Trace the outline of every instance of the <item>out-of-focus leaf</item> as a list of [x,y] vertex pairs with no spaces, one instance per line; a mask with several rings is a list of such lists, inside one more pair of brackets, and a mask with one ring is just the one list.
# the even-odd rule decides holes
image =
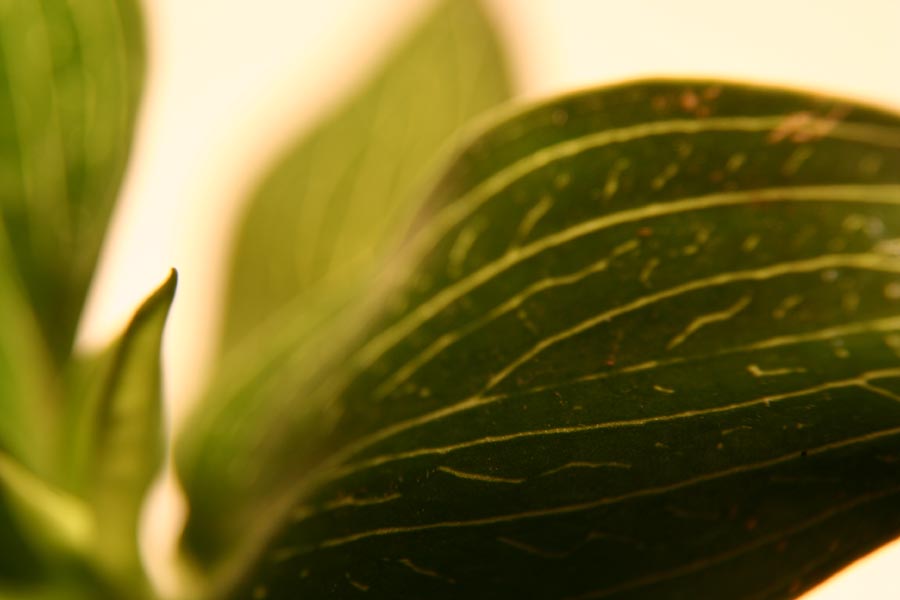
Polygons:
[[474,116],[510,96],[509,86],[497,39],[476,0],[446,0],[386,62],[374,77],[319,126],[290,148],[271,170],[251,198],[234,247],[224,326],[223,350],[228,350],[266,322],[265,338],[284,330],[285,322],[328,301],[331,293],[369,271],[407,224],[416,199],[412,192],[441,148],[456,130]]
[[29,531],[36,542],[43,542],[43,546],[57,550],[70,551],[84,551],[93,532],[93,518],[86,505],[77,498],[49,485],[6,454],[0,454],[0,487],[12,511]]
[[257,420],[219,429],[210,444],[233,444],[227,480],[205,478],[205,460],[186,443],[178,459],[196,510],[185,533],[185,548],[203,565],[222,559],[213,531],[244,508],[233,502],[273,473],[295,473],[294,489],[255,504],[256,527],[274,536],[257,555],[256,568],[236,597],[366,597],[791,598],[900,531],[900,117],[848,101],[795,92],[712,82],[649,81],[579,93],[524,110],[491,128],[464,151],[436,188],[405,253],[411,266],[382,314],[330,369],[296,387],[276,390],[287,400],[263,428]]
[[121,593],[106,587],[104,583],[96,578],[94,574],[75,565],[57,565],[57,569],[53,574],[53,579],[49,578],[28,586],[0,586],[0,600],[133,600],[137,600],[140,596]]
[[140,588],[122,589],[114,589],[86,562],[61,559],[51,563],[41,578],[36,579],[26,584],[12,584],[5,582],[0,583],[0,600],[139,600],[145,597]]
[[47,579],[47,557],[51,555],[82,549],[90,533],[90,521],[85,508],[79,500],[48,484],[5,452],[0,452],[0,597],[5,597],[4,592],[13,589],[29,589],[40,584]]
[[[376,76],[317,128],[290,149],[267,176],[251,200],[235,249],[222,348],[227,352],[210,391],[189,425],[187,442],[202,455],[209,480],[253,476],[232,471],[230,429],[243,428],[254,439],[261,431],[250,422],[263,423],[282,413],[287,397],[278,391],[319,372],[334,354],[325,348],[342,347],[337,339],[355,335],[360,320],[345,313],[371,291],[363,286],[408,226],[416,197],[415,188],[423,185],[428,167],[461,124],[508,96],[509,86],[498,43],[477,1],[445,1],[389,58]],[[234,516],[222,524],[220,539],[223,552],[235,539],[259,535],[250,522]],[[260,485],[250,496],[268,498],[271,490]],[[236,444],[254,443],[247,437]]]
[[107,221],[126,164],[143,72],[143,34],[135,0],[7,0],[0,3],[0,213],[11,241],[15,264],[53,356],[60,362],[68,353]]
[[40,580],[43,575],[41,561],[16,516],[14,507],[5,492],[0,495],[0,538],[4,555],[4,560],[0,561],[0,589],[13,585],[25,585]]
[[[57,579],[70,568],[46,563],[49,556],[81,549],[88,533],[76,499],[69,503],[62,485],[63,390],[59,368],[67,355],[105,226],[124,167],[143,68],[141,29],[134,0],[67,2],[63,0],[8,0],[0,3],[0,449],[3,485],[0,494],[0,593],[25,597],[37,582]],[[73,598],[66,584],[57,592],[54,584],[47,590]]]
[[51,470],[59,428],[59,387],[50,357],[43,342],[39,326],[27,301],[23,283],[17,275],[11,250],[6,239],[5,230],[0,222],[0,453],[7,454],[29,470],[45,475]]
[[[122,336],[101,356],[71,365],[69,387],[70,412],[66,416],[66,437],[57,449],[61,452],[48,476],[31,470],[4,452],[0,455],[0,595],[28,598],[138,598],[151,596],[140,566],[137,544],[137,522],[144,496],[159,468],[163,457],[161,411],[160,350],[164,323],[175,292],[176,276],[174,270],[166,282],[140,306]],[[31,433],[32,441],[38,441],[43,433],[39,428]]]
[[141,580],[137,541],[138,518],[146,492],[161,467],[163,455],[162,398],[160,355],[164,326],[176,289],[177,275],[174,269],[170,276],[138,309],[124,333],[107,351],[94,360],[85,359],[75,367],[71,382],[72,412],[67,420],[72,424],[67,467],[67,485],[86,500],[94,512],[95,530],[91,550],[103,569],[119,580],[120,585],[133,585]]

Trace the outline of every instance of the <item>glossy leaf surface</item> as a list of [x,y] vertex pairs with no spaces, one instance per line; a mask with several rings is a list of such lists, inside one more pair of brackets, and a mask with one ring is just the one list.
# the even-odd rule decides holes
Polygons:
[[509,86],[498,43],[476,0],[444,1],[380,67],[376,75],[320,124],[291,147],[270,171],[251,198],[234,247],[223,342],[226,350],[265,324],[262,333],[271,337],[283,332],[286,321],[329,301],[331,294],[368,273],[407,225],[416,199],[412,193],[446,141],[469,119],[509,97]]
[[[303,389],[283,390],[294,402],[245,456],[233,456],[233,470],[258,477],[260,456],[277,456],[278,435],[304,436],[308,453],[283,454],[298,472],[293,504],[274,502],[257,514],[282,524],[240,597],[368,597],[781,598],[793,596],[900,532],[900,316],[900,117],[849,102],[780,90],[707,82],[650,81],[568,96],[515,114],[477,139],[460,155],[435,191],[406,252],[417,258],[378,320],[331,370]],[[195,489],[207,519],[228,502]],[[215,555],[196,527],[186,540],[196,555]],[[281,424],[300,413],[303,426]]]
[[12,0],[0,3],[0,212],[12,245],[15,264],[53,356],[60,362],[67,356],[106,225],[121,180],[131,139],[143,68],[143,33],[135,0],[112,0],[68,2],[64,0]]

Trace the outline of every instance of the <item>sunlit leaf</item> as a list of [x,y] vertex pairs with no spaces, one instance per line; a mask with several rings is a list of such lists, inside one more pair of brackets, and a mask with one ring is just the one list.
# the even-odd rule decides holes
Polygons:
[[263,428],[254,420],[208,434],[211,447],[258,435],[231,456],[227,478],[211,479],[193,446],[184,443],[179,461],[197,510],[185,534],[185,549],[200,563],[215,568],[222,555],[213,531],[242,514],[237,499],[275,473],[294,472],[294,489],[253,505],[256,531],[278,533],[272,540],[254,539],[245,551],[259,560],[238,597],[367,597],[790,598],[900,531],[900,117],[851,102],[787,91],[710,82],[650,81],[575,94],[513,114],[466,147],[434,190],[394,275],[400,283],[366,331],[320,374],[291,389],[287,377],[257,380],[257,390],[277,380],[285,402]]
[[72,1],[60,0],[8,0],[0,3],[0,213],[12,244],[16,268],[23,282],[53,356],[59,361],[67,355],[113,201],[117,193],[130,144],[143,67],[142,30],[134,0]]
[[335,291],[367,273],[408,223],[411,210],[416,208],[413,191],[442,146],[468,119],[509,97],[509,86],[498,43],[477,2],[445,0],[382,65],[375,76],[316,128],[304,136],[281,157],[250,198],[233,253],[223,343],[226,350],[266,324],[260,335],[269,338],[284,331],[286,320],[302,317],[330,300]]

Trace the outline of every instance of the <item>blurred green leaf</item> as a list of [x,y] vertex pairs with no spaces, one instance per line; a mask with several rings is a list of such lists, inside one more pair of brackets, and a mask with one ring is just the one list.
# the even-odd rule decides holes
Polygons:
[[106,587],[104,583],[96,578],[94,574],[84,569],[82,565],[57,564],[51,578],[47,578],[32,585],[26,586],[18,586],[0,587],[0,600],[130,600],[139,598],[139,596],[125,595]]
[[215,535],[231,519],[244,524],[239,500],[274,474],[295,473],[294,489],[253,503],[255,531],[266,532],[246,552],[258,562],[237,597],[367,597],[791,598],[900,531],[900,116],[841,100],[789,91],[701,81],[649,81],[578,93],[523,110],[497,124],[465,149],[436,187],[396,270],[411,264],[377,319],[319,377],[257,379],[286,400],[264,426],[252,419],[204,435],[233,452],[220,480],[209,476],[197,442],[181,444],[179,464],[195,507],[184,538],[186,551],[204,565],[221,559]]
[[87,546],[93,529],[93,519],[86,504],[63,491],[48,484],[6,454],[0,454],[0,487],[12,511],[23,525],[23,529],[43,551],[83,552]]
[[60,425],[59,401],[62,394],[52,361],[42,340],[39,326],[27,301],[23,283],[17,275],[4,227],[0,221],[0,558],[0,590],[13,585],[29,585],[43,578],[42,549],[35,547],[36,529],[45,534],[53,535],[52,514],[46,514],[54,505],[52,500],[31,508],[27,503],[29,483],[57,475]]
[[53,467],[59,428],[59,404],[60,392],[52,361],[42,341],[39,326],[27,301],[23,282],[17,275],[11,250],[7,241],[4,228],[0,222],[0,453],[7,454],[26,468],[41,474],[47,474]]
[[[0,418],[0,594],[4,597],[104,597],[81,557],[92,540],[93,520],[82,500],[66,490],[64,431],[70,424],[65,420],[64,387],[61,376],[107,221],[125,164],[143,70],[142,31],[134,0],[71,2],[59,0],[8,0],[0,3]],[[87,584],[90,591],[76,593],[76,587]]]
[[226,351],[267,323],[258,336],[264,339],[284,331],[285,321],[316,310],[338,290],[367,274],[406,227],[417,197],[412,193],[441,149],[462,124],[511,95],[498,41],[476,0],[445,0],[386,61],[375,76],[324,121],[284,153],[249,200],[233,251],[222,346]]
[[[324,350],[341,346],[337,339],[355,335],[363,317],[355,311],[361,294],[372,295],[366,285],[407,226],[416,207],[416,186],[423,186],[429,169],[463,123],[509,96],[509,86],[497,39],[477,1],[444,1],[387,60],[374,77],[319,126],[290,148],[265,178],[250,201],[234,252],[223,343],[224,358],[208,394],[185,429],[192,433],[186,439],[203,457],[205,479],[254,478],[252,473],[237,473],[229,467],[234,447],[252,444],[290,399],[279,391],[323,370],[333,353]],[[236,515],[214,525],[223,555],[263,533],[251,525],[255,505],[245,497],[233,498],[234,505],[249,507],[244,520]],[[264,485],[248,491],[250,498],[269,498],[273,490]],[[270,477],[267,481],[283,488],[286,477]],[[234,429],[250,432],[247,436],[230,436]],[[195,515],[203,512],[203,505],[192,506]]]
[[44,582],[47,577],[47,556],[79,548],[87,533],[84,507],[75,499],[46,484],[31,471],[5,452],[0,452],[0,558],[0,598],[11,589],[29,589]]
[[177,285],[177,273],[173,270],[170,276],[138,309],[124,333],[107,351],[93,359],[84,359],[74,367],[70,383],[71,401],[69,453],[65,471],[68,477],[67,485],[88,502],[94,513],[96,530],[91,549],[103,569],[119,580],[120,585],[134,585],[142,578],[137,543],[138,518],[146,493],[161,467],[164,454],[162,412],[162,392],[160,354],[164,327]]
[[107,222],[125,167],[144,70],[142,29],[135,0],[71,1],[61,0],[7,0],[0,3],[0,213],[11,242],[15,264],[53,356],[59,363],[67,356]]
[[[54,470],[47,476],[31,470],[6,453],[0,453],[0,528],[8,530],[0,540],[0,596],[31,597],[139,598],[152,596],[143,574],[138,553],[137,538],[138,517],[147,490],[161,467],[163,455],[160,356],[163,327],[174,296],[177,277],[174,271],[165,283],[142,304],[121,337],[99,356],[70,365],[66,438],[60,447]],[[32,441],[40,439],[44,432],[40,428],[31,433]],[[22,569],[26,576],[13,570]]]

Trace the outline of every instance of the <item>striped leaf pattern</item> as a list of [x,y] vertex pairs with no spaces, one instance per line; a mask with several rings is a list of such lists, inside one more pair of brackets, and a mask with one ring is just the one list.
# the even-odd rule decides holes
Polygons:
[[[258,517],[273,533],[237,597],[514,598],[791,598],[900,531],[900,117],[852,102],[789,91],[704,81],[645,81],[575,94],[510,114],[471,142],[437,183],[393,273],[397,282],[368,328],[330,368],[291,391],[279,425],[259,438],[253,455],[233,458],[234,471],[258,479],[253,461],[274,455],[297,466],[298,479],[288,501],[272,502]],[[307,452],[277,455],[280,438],[302,435]],[[205,512],[227,503],[195,488]],[[190,481],[190,455],[181,462]]]

